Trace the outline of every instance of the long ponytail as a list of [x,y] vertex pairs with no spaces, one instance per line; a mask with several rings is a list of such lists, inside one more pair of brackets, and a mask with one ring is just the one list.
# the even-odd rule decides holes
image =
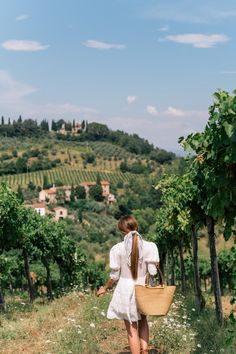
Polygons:
[[[132,237],[132,245],[131,260],[131,264],[130,268],[132,277],[135,281],[137,279],[138,273],[139,250],[138,245],[138,236],[137,232],[135,232]],[[127,233],[131,231],[137,231],[138,229],[138,225],[137,221],[134,217],[129,215],[130,216],[125,216],[120,219],[118,223],[118,226],[119,230],[126,234]]]
[[131,271],[132,277],[135,281],[137,279],[138,271],[139,252],[138,243],[138,237],[137,233],[135,233],[132,238],[132,244],[131,261]]

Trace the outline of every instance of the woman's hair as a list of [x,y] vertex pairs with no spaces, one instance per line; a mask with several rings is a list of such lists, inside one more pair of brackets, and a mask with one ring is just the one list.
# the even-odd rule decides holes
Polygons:
[[[137,279],[138,267],[139,254],[138,241],[138,237],[137,233],[135,233],[132,238],[132,242],[131,263],[131,272],[133,280]],[[133,216],[129,215],[121,218],[118,222],[118,226],[119,230],[126,234],[130,232],[131,231],[138,231],[138,225],[137,221]]]

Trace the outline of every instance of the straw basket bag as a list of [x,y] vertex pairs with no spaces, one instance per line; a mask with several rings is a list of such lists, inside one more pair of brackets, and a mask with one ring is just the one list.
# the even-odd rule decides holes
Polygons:
[[163,316],[167,314],[173,299],[176,288],[176,286],[169,286],[165,285],[163,281],[163,277],[162,273],[158,267],[157,269],[159,273],[160,281],[160,285],[156,286],[150,286],[150,276],[148,272],[145,280],[145,286],[141,285],[135,285],[135,293],[137,306],[138,310],[141,314],[148,315],[154,315]]

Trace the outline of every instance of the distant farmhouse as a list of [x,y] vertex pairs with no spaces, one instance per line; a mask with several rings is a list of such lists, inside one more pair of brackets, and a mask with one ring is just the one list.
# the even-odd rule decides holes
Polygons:
[[81,122],[83,123],[73,121],[73,123],[72,125],[70,124],[63,123],[61,127],[57,132],[58,133],[65,135],[79,136],[82,133],[80,132],[86,131],[86,125],[87,127],[86,121]]
[[64,192],[65,200],[66,201],[70,201],[71,190],[71,186],[67,186],[55,187],[54,186],[48,189],[42,190],[39,193],[39,202],[47,202],[48,204],[51,203],[56,203],[56,197],[57,191],[61,191],[60,190]]
[[[56,198],[57,192],[61,190],[62,192],[63,190],[64,194],[65,201],[70,201],[71,191],[71,186],[67,186],[55,187],[53,186],[52,188],[46,189],[39,192],[39,202],[54,203],[56,203]],[[102,194],[107,200],[109,196],[110,194],[110,187],[109,182],[105,180],[101,180],[101,184],[103,192]],[[83,182],[79,184],[85,188],[86,196],[89,197],[89,191],[90,187],[95,186],[96,182],[94,181],[90,181],[92,182]],[[111,202],[113,200],[111,196],[110,198]]]
[[[56,221],[67,218],[68,216],[68,209],[62,206],[56,206],[51,212],[48,208],[48,204],[57,204],[57,193],[62,192],[63,198],[65,202],[70,201],[72,186],[64,186],[56,187],[54,186],[50,188],[39,191],[38,203],[30,204],[32,205],[25,205],[34,209],[42,216],[49,214],[53,215],[53,219]],[[105,180],[100,181],[102,188],[102,194],[105,199],[109,205],[115,204],[116,200],[114,195],[110,193],[110,186],[109,182]],[[85,189],[87,199],[89,194],[90,187],[95,186],[97,182],[93,181],[90,181],[80,183],[80,186],[83,186]]]
[[34,204],[27,205],[25,206],[34,209],[38,214],[42,216],[49,215],[49,214],[53,215],[53,220],[58,221],[58,220],[67,218],[68,214],[68,209],[61,206],[59,206],[53,209],[52,211],[48,210],[47,205],[43,203],[36,203]]
[[27,205],[25,206],[30,207],[36,210],[41,216],[45,216],[46,214],[46,205],[43,203],[33,203],[35,204]]

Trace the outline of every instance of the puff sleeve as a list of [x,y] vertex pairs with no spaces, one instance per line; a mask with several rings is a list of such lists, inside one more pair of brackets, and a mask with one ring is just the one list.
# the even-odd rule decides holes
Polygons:
[[155,275],[157,273],[157,269],[156,264],[160,261],[159,256],[158,248],[157,247],[155,243],[151,242],[150,241],[150,246],[149,255],[147,261],[147,268],[148,272],[152,275]]
[[120,260],[119,249],[117,245],[116,245],[111,248],[109,256],[110,261],[109,266],[111,271],[110,274],[110,278],[116,281],[119,279],[120,273],[120,266],[121,268],[120,262],[121,264]]

